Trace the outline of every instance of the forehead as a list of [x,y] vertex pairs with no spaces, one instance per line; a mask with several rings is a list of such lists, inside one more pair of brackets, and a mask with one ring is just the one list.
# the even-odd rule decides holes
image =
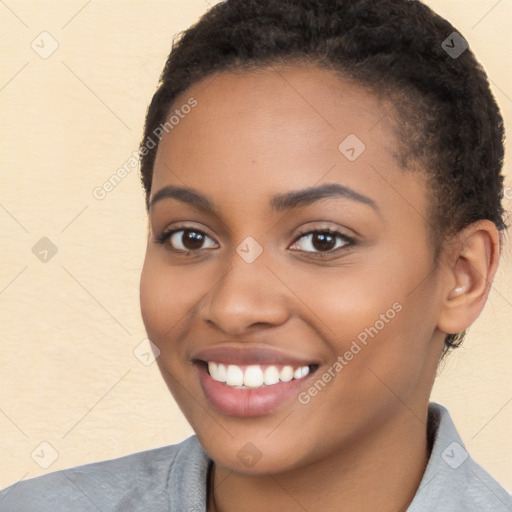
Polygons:
[[[246,72],[223,72],[208,77],[196,83],[177,97],[171,111],[181,115],[179,122],[164,134],[159,146],[154,170],[152,196],[166,184],[183,185],[204,190],[226,204],[242,206],[250,199],[267,198],[276,191],[307,188],[325,181],[336,182],[360,191],[388,195],[384,199],[392,202],[401,193],[423,195],[422,181],[417,174],[404,173],[393,156],[398,150],[395,135],[392,105],[363,88],[343,80],[333,72],[313,66],[290,66]],[[195,108],[179,110],[192,99],[196,102]]]
[[[379,145],[374,144],[373,149],[386,144],[393,151],[396,141],[392,134],[392,105],[359,86],[342,80],[332,71],[309,65],[302,65],[259,69],[261,70],[217,73],[196,83],[179,96],[174,103],[173,111],[178,110],[193,96],[198,104],[187,118],[187,123],[184,118],[172,131],[175,140],[189,149],[196,145],[215,147],[218,151],[228,146],[233,154],[232,141],[244,146],[244,155],[264,157],[263,147],[268,150],[279,147],[286,140],[286,147],[307,155],[318,152],[333,156],[338,156],[338,146],[331,143],[351,133],[357,134],[368,143],[377,137]],[[179,137],[184,127],[193,124],[194,137]],[[282,146],[280,151],[276,152],[275,157],[286,154]],[[381,130],[374,130],[379,123]]]

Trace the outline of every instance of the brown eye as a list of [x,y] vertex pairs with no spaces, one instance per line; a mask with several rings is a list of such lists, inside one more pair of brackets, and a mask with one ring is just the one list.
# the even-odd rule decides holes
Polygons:
[[297,246],[301,240],[305,240],[305,242],[299,250],[312,253],[320,253],[333,252],[337,249],[353,244],[354,240],[340,232],[327,230],[316,230],[302,234],[294,243],[292,247]]
[[165,232],[158,238],[158,242],[162,244],[167,243],[167,240],[172,249],[178,252],[198,251],[198,250],[206,248],[212,248],[216,247],[215,242],[207,235],[201,231],[194,229],[178,229],[166,232]]
[[336,237],[328,233],[313,233],[312,246],[319,251],[327,251],[331,250],[335,247],[336,243]]
[[181,242],[184,247],[189,250],[193,250],[200,249],[204,241],[204,235],[199,232],[191,231],[183,231],[183,234],[181,236]]

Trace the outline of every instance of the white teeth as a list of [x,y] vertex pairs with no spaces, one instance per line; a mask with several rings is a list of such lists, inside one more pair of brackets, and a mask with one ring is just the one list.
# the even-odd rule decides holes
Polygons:
[[226,383],[229,386],[234,387],[239,389],[254,388],[276,384],[279,382],[288,382],[294,379],[299,379],[304,377],[309,374],[310,370],[308,366],[299,367],[295,369],[289,365],[283,367],[280,372],[276,365],[270,365],[263,371],[260,365],[247,365],[244,370],[237,365],[225,365],[221,363],[208,362],[208,370],[212,378],[217,381]]
[[218,366],[217,363],[213,362],[208,362],[208,370],[213,379],[218,380],[218,376],[217,369]]
[[279,382],[279,371],[276,366],[269,366],[265,369],[264,374],[264,381],[265,385],[270,385],[275,384]]
[[218,364],[214,362],[208,362],[208,369],[210,374],[214,380],[221,382],[226,382],[226,369],[225,365],[221,364]]
[[220,382],[226,382],[226,377],[227,373],[226,366],[223,364],[218,364],[217,371],[217,380]]
[[239,386],[243,385],[243,379],[244,375],[242,370],[239,366],[233,365],[228,365],[226,375],[226,383],[230,386]]
[[280,380],[283,382],[288,382],[293,379],[294,373],[294,369],[290,366],[284,366],[280,372]]
[[259,365],[251,365],[246,368],[243,378],[243,384],[248,387],[254,388],[262,386],[264,382],[263,371]]

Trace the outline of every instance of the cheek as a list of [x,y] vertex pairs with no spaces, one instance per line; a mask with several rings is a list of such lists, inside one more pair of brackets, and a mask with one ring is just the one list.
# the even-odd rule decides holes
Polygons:
[[396,279],[394,284],[387,282],[388,268],[386,272],[358,262],[337,268],[319,269],[318,268],[304,269],[294,274],[290,273],[282,278],[304,305],[304,311],[309,317],[311,323],[318,327],[325,339],[330,340],[337,353],[344,351],[347,341],[359,337],[364,338],[366,329],[372,328],[376,323],[379,331],[395,320],[401,302],[403,295],[400,291],[400,284]]
[[201,308],[207,307],[206,301],[211,300],[211,295],[224,270],[213,264],[170,264],[166,254],[161,250],[149,248],[146,254],[140,280],[140,300],[141,314],[149,339],[158,346],[164,355],[170,352],[177,352],[187,346],[179,341],[199,319]]
[[336,379],[339,385],[360,390],[354,396],[367,394],[377,386],[386,392],[385,386],[379,380],[380,376],[391,389],[399,389],[408,383],[413,384],[419,378],[435,323],[435,311],[428,304],[434,291],[426,282],[411,293],[428,271],[428,264],[419,262],[414,266],[405,267],[397,254],[392,258],[374,259],[372,265],[358,264],[337,269],[329,269],[323,273],[316,271],[302,273],[300,279],[289,276],[288,282],[291,288],[307,307],[309,316],[324,339],[329,340],[331,351],[332,363],[341,362],[333,371],[338,375],[344,374],[341,379]]
[[189,273],[182,271],[179,266],[173,268],[161,261],[161,256],[147,252],[140,279],[140,302],[142,319],[149,337],[158,346],[165,344],[165,341],[175,337],[181,325],[193,312],[201,296],[201,290],[198,286],[197,279],[191,280]]

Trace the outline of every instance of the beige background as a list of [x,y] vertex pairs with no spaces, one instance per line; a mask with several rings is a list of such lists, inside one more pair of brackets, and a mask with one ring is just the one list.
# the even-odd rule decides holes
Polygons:
[[[145,111],[168,53],[172,35],[192,24],[209,6],[204,0],[130,1],[0,1],[0,138],[1,172],[0,213],[2,244],[0,275],[1,346],[0,419],[2,465],[0,469],[0,487],[50,471],[178,442],[192,433],[162,381],[155,364],[146,366],[132,353],[145,337],[138,301],[138,282],[145,249],[145,211],[137,168],[126,166],[132,172],[101,201],[91,194],[134,154],[140,138]],[[472,456],[512,492],[512,321],[512,273],[509,241],[488,305],[462,348],[450,356],[436,383],[433,399],[448,406]],[[508,1],[435,0],[426,2],[460,29],[487,70],[510,133],[512,129],[512,3]],[[45,263],[38,259],[31,249],[42,237],[48,237],[59,251]],[[54,39],[60,46],[46,60],[30,47],[33,40],[39,54],[50,50]],[[507,184],[512,187],[509,151]]]

